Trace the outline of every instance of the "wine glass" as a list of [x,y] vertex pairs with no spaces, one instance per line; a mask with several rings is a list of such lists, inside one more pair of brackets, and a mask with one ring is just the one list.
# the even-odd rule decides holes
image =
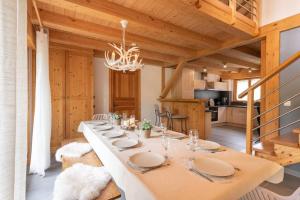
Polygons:
[[159,127],[162,132],[163,135],[166,135],[167,131],[167,127],[162,123],[161,122]]
[[143,132],[142,131],[142,122],[139,122],[137,125],[138,130],[137,134],[138,140],[138,142],[143,142],[141,140]]
[[[190,148],[190,150],[193,152],[194,155],[195,153],[197,146],[198,148],[199,134],[197,129],[192,129],[190,130],[189,131],[189,136],[190,142],[189,140]],[[193,160],[195,156],[193,155]]]
[[165,151],[165,158],[168,159],[168,150],[170,147],[170,138],[168,136],[164,135],[162,135],[161,138],[162,145]]

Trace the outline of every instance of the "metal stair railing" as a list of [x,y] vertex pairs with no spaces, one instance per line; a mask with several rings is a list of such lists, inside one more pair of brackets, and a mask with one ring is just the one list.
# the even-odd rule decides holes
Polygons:
[[[248,154],[252,154],[253,143],[265,137],[290,126],[299,122],[300,120],[297,120],[286,125],[275,129],[268,132],[262,135],[257,138],[253,139],[253,131],[257,130],[274,122],[284,116],[288,115],[293,112],[294,112],[300,108],[299,106],[280,115],[276,116],[272,119],[256,127],[252,126],[254,125],[253,120],[266,114],[282,105],[286,102],[295,98],[299,96],[300,92],[295,94],[279,103],[271,108],[253,117],[254,113],[254,90],[259,87],[268,82],[272,78],[277,75],[283,70],[285,69],[291,64],[300,58],[300,51],[290,57],[281,64],[275,70],[265,77],[250,87],[239,95],[239,98],[243,98],[244,96],[248,95],[247,106],[247,111],[246,134],[246,151]],[[297,75],[274,90],[268,93],[260,99],[265,99],[266,97],[271,95],[276,92],[281,88],[286,86],[295,80],[300,76],[298,73]]]

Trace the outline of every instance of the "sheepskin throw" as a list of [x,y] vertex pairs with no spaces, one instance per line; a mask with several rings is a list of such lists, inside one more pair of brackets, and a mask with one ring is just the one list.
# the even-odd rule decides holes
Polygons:
[[78,158],[87,153],[91,151],[92,149],[92,147],[87,143],[83,143],[74,142],[67,144],[60,148],[56,151],[56,155],[55,156],[57,161],[60,162],[62,161],[62,156],[70,157],[74,157]]
[[99,196],[102,190],[104,189],[111,179],[110,175],[104,167],[95,167],[78,163],[67,169],[60,174],[57,178],[55,182],[53,197],[53,200],[92,200]]

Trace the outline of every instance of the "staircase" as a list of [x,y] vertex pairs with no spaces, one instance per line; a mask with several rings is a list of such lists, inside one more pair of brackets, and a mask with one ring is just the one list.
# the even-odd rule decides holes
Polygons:
[[[264,111],[256,116],[254,116],[254,90],[264,84],[268,83],[268,81],[276,75],[278,75],[282,70],[287,68],[290,64],[294,62],[300,58],[300,51],[299,51],[284,62],[275,70],[273,72],[262,79],[245,91],[238,96],[241,98],[248,95],[247,108],[246,140],[246,152],[249,154],[254,154],[256,156],[276,162],[283,166],[289,165],[291,164],[300,163],[300,128],[294,128],[291,132],[280,134],[280,131],[285,129],[296,125],[300,123],[300,119],[293,121],[286,125],[280,127],[279,128],[277,124],[274,129],[267,129],[268,125],[278,122],[282,117],[287,116],[295,112],[300,112],[300,106],[291,109],[284,113],[280,113],[276,116],[271,119],[267,121],[266,120],[256,127],[254,127],[253,121],[277,109],[285,103],[294,99],[300,96],[300,92],[296,90],[294,94],[276,105],[265,111]],[[285,83],[281,84],[279,87],[272,91],[268,91],[266,95],[259,100],[261,100],[273,94],[283,88],[287,86],[292,82],[298,78],[300,78],[300,72],[291,79]],[[259,137],[254,138],[254,131],[258,130],[259,128],[261,133]]]
[[300,133],[295,130],[289,133],[277,136],[268,140],[266,140],[254,145],[253,148],[255,155],[256,156],[274,161],[278,163],[283,166],[294,164],[300,162]]

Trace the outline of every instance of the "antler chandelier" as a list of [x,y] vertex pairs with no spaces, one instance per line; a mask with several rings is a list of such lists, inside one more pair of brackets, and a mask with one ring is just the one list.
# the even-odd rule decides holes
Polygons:
[[122,28],[122,42],[119,48],[115,43],[109,43],[109,44],[114,50],[110,53],[109,51],[105,51],[105,60],[106,58],[105,66],[113,70],[119,71],[123,71],[124,72],[128,70],[129,71],[134,71],[143,67],[142,60],[142,58],[139,58],[140,50],[137,46],[133,46],[129,47],[126,51],[125,40],[125,32],[129,21],[123,20],[120,21]]

